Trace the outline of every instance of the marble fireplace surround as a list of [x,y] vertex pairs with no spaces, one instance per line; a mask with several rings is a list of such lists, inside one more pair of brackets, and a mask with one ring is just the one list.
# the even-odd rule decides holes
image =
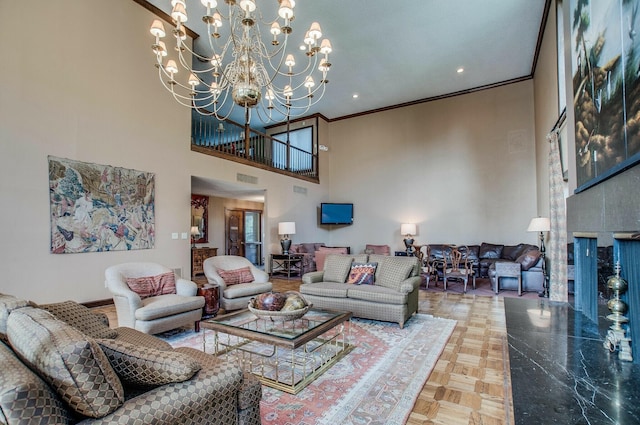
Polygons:
[[[625,254],[623,245],[628,245],[627,241],[634,240],[633,244],[640,244],[640,240],[635,240],[632,236],[640,233],[640,164],[584,191],[567,198],[567,242],[573,242],[578,238],[596,238],[598,247],[614,246],[613,263],[621,257],[631,261],[640,262],[640,258],[633,258]],[[637,298],[630,297],[629,311],[638,312]],[[597,291],[597,286],[581,283],[576,279],[575,285],[584,285],[590,291]],[[624,278],[630,265],[621,261],[621,274]],[[579,273],[578,266],[579,258],[575,258],[577,277]],[[640,356],[634,356],[634,363],[640,364]],[[635,329],[640,329],[640,324],[630,324]],[[602,336],[606,331],[606,326],[600,330]],[[630,284],[640,285],[640,282],[627,282]],[[631,266],[638,268],[637,262]],[[640,352],[635,349],[636,354]]]

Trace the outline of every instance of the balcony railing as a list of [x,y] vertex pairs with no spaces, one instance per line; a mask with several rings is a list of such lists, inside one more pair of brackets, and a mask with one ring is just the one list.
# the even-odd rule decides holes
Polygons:
[[204,116],[194,111],[192,113],[191,150],[205,154],[222,158],[314,182],[319,182],[318,167],[317,143],[314,142],[312,148],[313,152],[308,152],[291,145],[285,141],[279,140],[229,120],[223,122],[212,116]]

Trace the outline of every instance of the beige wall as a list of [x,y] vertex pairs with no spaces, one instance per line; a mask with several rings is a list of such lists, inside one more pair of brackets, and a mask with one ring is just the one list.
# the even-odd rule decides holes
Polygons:
[[[104,286],[104,269],[110,265],[130,261],[152,261],[182,269],[185,277],[190,269],[190,239],[172,240],[171,233],[190,232],[191,175],[235,182],[237,172],[257,176],[259,186],[269,193],[269,203],[265,204],[267,253],[279,249],[276,224],[284,219],[298,221],[300,237],[313,239],[317,228],[312,213],[327,189],[322,185],[313,184],[191,152],[189,146],[190,114],[188,109],[178,106],[164,90],[157,79],[148,28],[155,17],[133,1],[63,0],[52,2],[25,0],[18,2],[0,2],[0,46],[4,65],[0,69],[3,93],[0,97],[0,168],[2,238],[0,242],[0,262],[4,275],[0,283],[0,291],[42,302],[72,299],[83,302],[111,298]],[[145,250],[56,255],[49,253],[50,233],[47,155],[136,169],[156,173],[156,248]],[[293,184],[308,188],[306,196],[293,192]]]
[[418,224],[417,243],[440,243],[475,244],[483,241],[501,243],[535,242],[535,237],[525,232],[530,218],[536,214],[536,184],[534,132],[533,85],[530,80],[493,89],[331,123],[329,127],[330,169],[331,202],[354,202],[355,217],[353,226],[333,228],[330,241],[334,245],[349,245],[359,253],[367,243],[388,244],[395,250],[403,247],[399,224],[406,222]]
[[[103,283],[105,267],[126,261],[152,261],[182,269],[185,276],[190,268],[190,240],[172,240],[171,233],[190,232],[191,176],[237,183],[238,172],[256,177],[256,188],[265,189],[265,254],[280,251],[277,222],[296,221],[295,242],[325,241],[328,245],[347,245],[360,252],[366,243],[387,243],[395,249],[401,247],[400,222],[417,222],[419,229],[418,242],[477,243],[483,241],[513,243],[524,241],[535,243],[535,237],[525,232],[529,218],[536,213],[535,185],[533,85],[530,81],[420,105],[351,119],[319,124],[319,138],[330,150],[319,154],[321,183],[319,185],[189,151],[190,111],[175,104],[157,80],[148,28],[153,19],[150,12],[131,1],[61,0],[54,2],[23,0],[19,2],[0,2],[0,45],[4,66],[0,67],[2,94],[0,101],[0,170],[2,238],[0,242],[0,264],[4,272],[0,291],[42,302],[72,299],[83,302],[111,298]],[[47,155],[154,172],[156,177],[156,246],[148,250],[56,255],[49,253],[50,237]],[[355,202],[356,224],[346,228],[319,227],[317,223],[317,207],[326,200]],[[307,189],[306,194],[294,192],[294,185]]]

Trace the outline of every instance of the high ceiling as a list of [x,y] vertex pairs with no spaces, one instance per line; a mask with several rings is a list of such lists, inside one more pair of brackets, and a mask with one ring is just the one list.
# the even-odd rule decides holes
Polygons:
[[[321,23],[323,36],[331,40],[333,51],[330,56],[331,68],[325,96],[309,113],[320,113],[329,119],[333,119],[410,102],[418,101],[528,77],[532,74],[537,43],[547,0],[399,0],[393,1],[371,0],[297,0],[295,7],[295,18],[290,39],[292,53],[302,55],[294,48],[302,44],[302,37],[313,21]],[[187,26],[200,35],[193,46],[197,51],[209,53],[206,25],[200,20],[205,11],[200,0],[186,0],[189,17]],[[276,15],[276,0],[260,0],[256,3],[266,17]],[[171,10],[171,0],[147,0],[168,14]],[[240,111],[233,117],[236,122],[244,122],[244,114]],[[223,0],[218,0],[221,11],[227,10]],[[461,73],[456,72],[460,68],[465,70]],[[264,126],[256,122],[258,128]]]
[[[393,1],[371,0],[296,0],[291,47],[300,46],[302,37],[313,21],[321,23],[323,36],[331,40],[333,51],[330,56],[331,68],[325,95],[307,114],[320,113],[330,120],[389,107],[436,98],[531,77],[534,70],[539,36],[548,0],[399,0]],[[208,53],[207,30],[201,19],[204,9],[199,0],[186,0],[189,19],[186,25],[201,36],[196,39],[194,49]],[[275,16],[277,0],[257,0],[258,7],[264,9],[271,6],[273,11],[263,12],[265,16]],[[172,11],[170,0],[147,0],[168,14]],[[235,121],[244,122],[244,113],[237,108],[239,112],[231,117]],[[264,124],[252,121],[252,126],[259,129]],[[225,8],[224,0],[219,0],[220,7]]]

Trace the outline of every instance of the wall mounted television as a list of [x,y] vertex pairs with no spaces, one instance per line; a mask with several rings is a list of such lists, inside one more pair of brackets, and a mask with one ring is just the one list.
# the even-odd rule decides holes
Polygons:
[[351,225],[353,222],[353,203],[321,203],[320,212],[320,223],[324,225]]

